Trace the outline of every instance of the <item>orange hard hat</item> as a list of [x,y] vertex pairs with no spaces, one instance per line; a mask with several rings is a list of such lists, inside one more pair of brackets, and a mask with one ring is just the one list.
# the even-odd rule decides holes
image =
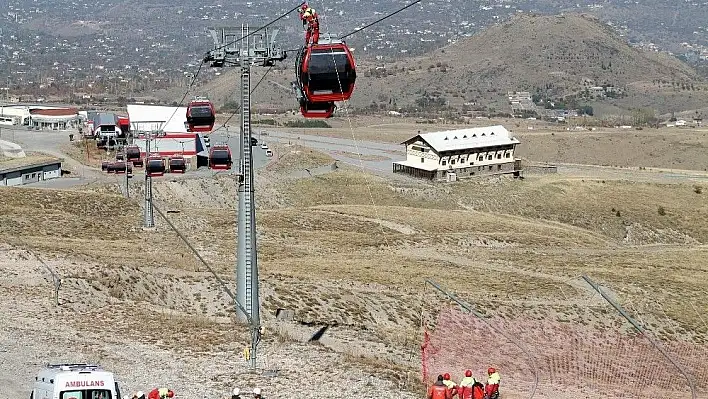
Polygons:
[[468,377],[472,377],[472,374],[471,369],[470,371],[469,369],[465,371],[465,376]]
[[445,381],[446,380],[450,380],[451,378],[450,374],[449,373],[445,373],[443,377]]
[[492,374],[496,372],[495,368],[490,367],[488,370],[488,374]]

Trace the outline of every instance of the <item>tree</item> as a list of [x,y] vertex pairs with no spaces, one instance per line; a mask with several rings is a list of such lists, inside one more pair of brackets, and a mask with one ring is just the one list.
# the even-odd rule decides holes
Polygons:
[[584,115],[592,116],[594,115],[594,111],[592,106],[586,105],[579,107],[578,112],[579,110],[579,114]]

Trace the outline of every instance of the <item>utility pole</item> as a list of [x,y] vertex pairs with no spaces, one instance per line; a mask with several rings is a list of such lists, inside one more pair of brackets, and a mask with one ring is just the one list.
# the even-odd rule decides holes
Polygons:
[[228,27],[208,28],[216,45],[203,60],[213,67],[235,66],[241,69],[241,88],[240,93],[241,115],[240,165],[238,177],[238,235],[236,275],[237,284],[236,300],[243,305],[244,312],[237,306],[236,310],[237,318],[240,322],[248,322],[251,332],[251,344],[249,360],[251,369],[256,369],[257,347],[260,340],[260,320],[255,206],[254,193],[254,182],[251,141],[252,133],[251,129],[250,84],[251,66],[272,66],[277,61],[286,59],[286,53],[276,46],[274,40],[278,30],[269,31],[267,27],[250,29],[245,23],[239,28]]
[[130,198],[129,193],[129,184],[128,167],[127,150],[127,146],[126,144],[123,148],[123,158],[125,165],[125,194],[126,198]]
[[152,202],[152,177],[148,173],[148,165],[150,153],[150,148],[151,134],[153,133],[149,132],[145,132],[146,146],[146,153],[144,169],[145,169],[145,189],[144,224],[144,228],[154,228],[154,218]]

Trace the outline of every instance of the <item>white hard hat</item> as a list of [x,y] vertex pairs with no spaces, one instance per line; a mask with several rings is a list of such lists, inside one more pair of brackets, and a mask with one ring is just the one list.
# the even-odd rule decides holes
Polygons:
[[234,388],[233,391],[233,395],[239,395],[240,393],[240,389],[238,388]]
[[261,393],[261,389],[259,388],[254,388],[253,393],[256,395],[260,395]]
[[144,392],[140,391],[139,390],[136,394],[136,396],[140,397],[143,396],[144,396]]

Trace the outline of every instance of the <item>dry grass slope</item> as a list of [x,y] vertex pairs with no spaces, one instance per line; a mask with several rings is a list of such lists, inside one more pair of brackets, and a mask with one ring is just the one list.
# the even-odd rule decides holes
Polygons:
[[[698,220],[708,220],[708,201],[690,184],[641,183],[621,180],[589,180],[560,175],[519,179],[496,178],[441,185],[414,181],[390,181],[346,168],[315,177],[293,178],[289,172],[330,161],[324,154],[296,151],[282,157],[275,170],[258,171],[258,242],[263,318],[268,332],[264,342],[268,357],[301,359],[298,351],[318,354],[305,363],[308,371],[322,377],[338,365],[354,376],[373,370],[397,384],[405,383],[406,373],[418,374],[421,313],[435,318],[444,301],[423,288],[424,279],[433,279],[453,290],[488,315],[508,319],[549,320],[586,326],[598,334],[623,327],[577,277],[585,273],[606,285],[630,310],[634,310],[662,339],[706,341],[708,328],[697,316],[708,312],[705,281],[708,229]],[[93,186],[81,192],[0,188],[0,241],[39,252],[66,277],[66,304],[58,317],[62,320],[80,317],[120,323],[111,339],[129,338],[155,350],[173,351],[195,363],[240,351],[247,332],[231,325],[232,307],[218,285],[158,217],[156,232],[141,231],[140,195],[125,199],[108,186]],[[156,181],[155,195],[170,218],[232,287],[236,245],[234,176]],[[31,298],[33,290],[21,275],[0,278],[0,291]],[[298,346],[291,341],[323,324],[332,326],[320,345]],[[169,322],[175,329],[149,334],[126,325]],[[294,309],[296,323],[276,322],[274,314],[277,309]],[[91,346],[96,353],[110,353],[109,343],[98,336]],[[407,384],[400,397],[417,387]],[[43,317],[40,312],[20,317]]]

